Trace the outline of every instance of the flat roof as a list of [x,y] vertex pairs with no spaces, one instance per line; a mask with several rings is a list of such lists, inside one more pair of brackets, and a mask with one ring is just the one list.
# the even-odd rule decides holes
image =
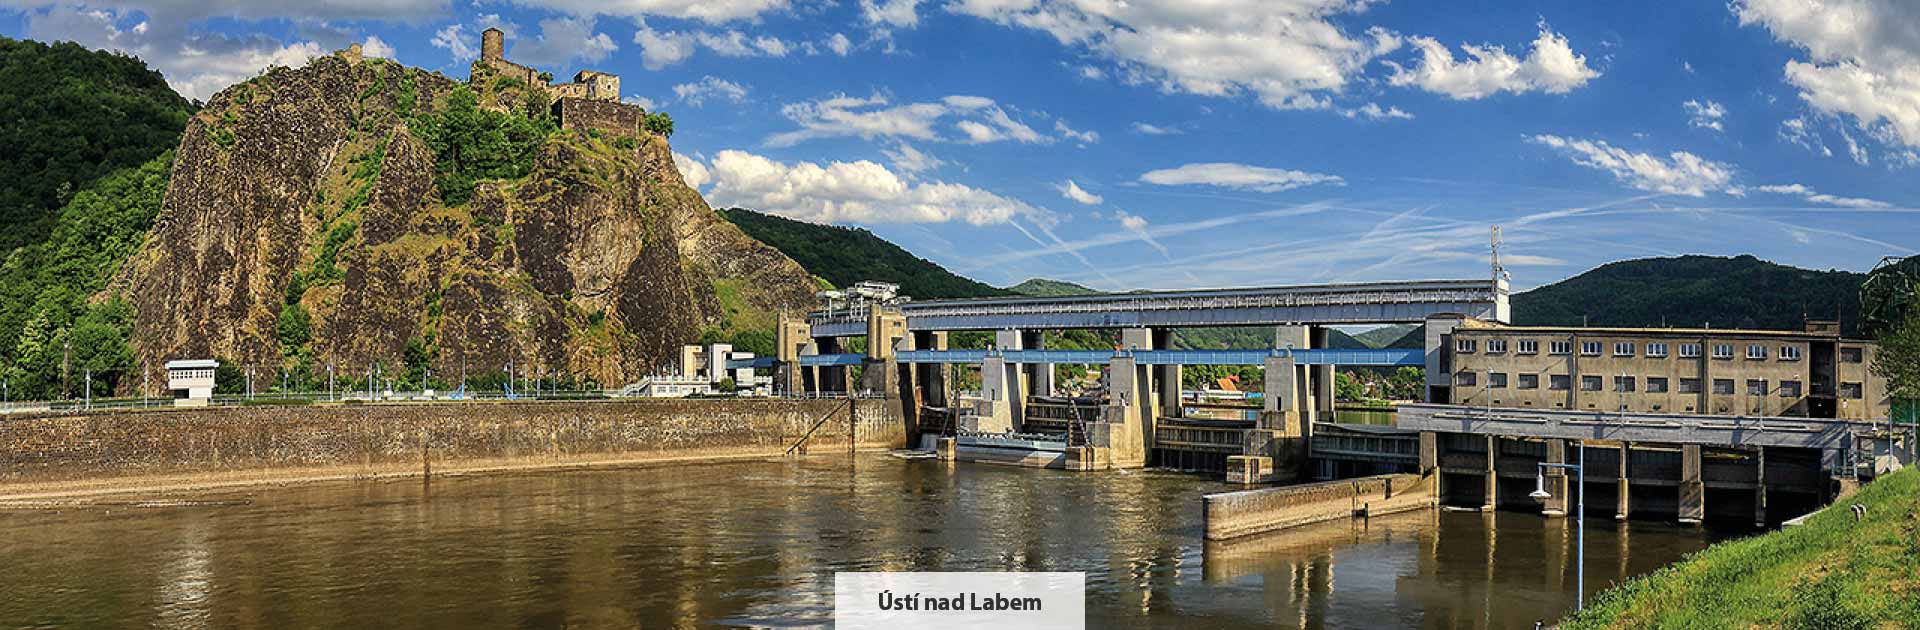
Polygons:
[[1737,336],[1828,339],[1853,342],[1866,342],[1866,340],[1850,339],[1831,333],[1784,330],[1751,329],[1667,328],[1612,327],[1572,327],[1480,325],[1476,326],[1461,326],[1455,331],[1532,334],[1576,334],[1694,336]]
[[218,362],[212,359],[196,359],[192,360],[175,360],[167,362],[165,366],[167,370],[217,368]]

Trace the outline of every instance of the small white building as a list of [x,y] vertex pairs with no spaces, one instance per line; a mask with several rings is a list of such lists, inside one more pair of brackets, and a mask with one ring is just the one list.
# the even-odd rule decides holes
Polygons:
[[165,365],[168,375],[168,387],[173,393],[176,406],[205,406],[210,404],[216,383],[217,361],[210,359],[201,360],[179,360],[169,361]]
[[729,367],[730,365],[750,363],[756,357],[753,353],[733,351],[731,344],[711,344],[706,346],[686,345],[682,348],[676,373],[651,376],[627,388],[624,394],[647,397],[680,397],[718,393],[717,386],[724,381],[732,379],[735,389],[728,393],[765,396],[770,394],[772,377],[756,375],[753,367]]

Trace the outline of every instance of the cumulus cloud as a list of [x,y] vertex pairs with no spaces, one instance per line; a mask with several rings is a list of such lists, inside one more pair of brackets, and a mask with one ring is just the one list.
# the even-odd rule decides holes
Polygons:
[[1754,190],[1767,193],[1801,197],[1813,203],[1850,208],[1881,208],[1892,207],[1889,203],[1873,199],[1836,196],[1822,193],[1802,184],[1795,183],[1780,185],[1764,185],[1755,187]]
[[708,75],[698,81],[676,85],[672,89],[679,101],[698,107],[709,98],[728,101],[736,104],[744,102],[748,91],[746,87],[734,82]]
[[1072,179],[1053,185],[1067,199],[1086,205],[1098,205],[1104,202],[1104,198],[1099,195],[1091,193],[1081,188]]
[[1783,69],[1785,80],[1796,87],[1805,103],[1822,113],[1848,117],[1861,129],[1906,146],[1920,146],[1920,69],[1920,30],[1912,27],[1920,21],[1920,4],[1904,0],[1828,0],[1817,4],[1800,0],[1734,0],[1729,6],[1743,26],[1759,25],[1771,32],[1776,39],[1806,51],[1807,58],[1788,60]]
[[1447,46],[1432,37],[1414,36],[1406,41],[1421,54],[1419,62],[1410,68],[1391,61],[1385,63],[1395,71],[1387,79],[1395,86],[1412,86],[1460,100],[1480,99],[1500,92],[1521,93],[1539,91],[1554,94],[1562,94],[1584,85],[1601,74],[1587,65],[1585,56],[1575,53],[1564,36],[1554,33],[1543,22],[1530,51],[1524,58],[1516,57],[1501,46],[1490,44],[1461,46],[1466,59],[1456,59]]
[[1414,115],[1395,107],[1382,108],[1377,103],[1368,103],[1358,108],[1341,110],[1342,115],[1348,118],[1364,118],[1372,120],[1395,119],[1413,119]]
[[1177,135],[1185,132],[1177,127],[1165,126],[1161,126],[1143,122],[1135,122],[1130,126],[1135,132],[1147,135]]
[[1217,0],[1206,3],[1096,3],[1073,0],[957,0],[948,5],[948,10],[1009,26],[1045,32],[1059,42],[1113,62],[1127,80],[1156,84],[1162,91],[1215,96],[1250,94],[1267,106],[1282,109],[1314,109],[1330,107],[1328,94],[1340,91],[1372,59],[1401,45],[1399,38],[1377,27],[1357,36],[1344,31],[1332,18],[1363,12],[1371,0]]
[[917,6],[921,0],[861,0],[860,4],[864,16],[869,23],[893,27],[912,28],[918,24]]
[[[807,140],[832,137],[901,138],[929,141],[952,141],[979,144],[1006,141],[1043,144],[1054,140],[1013,117],[990,98],[956,94],[933,102],[894,104],[885,96],[876,94],[865,98],[839,95],[825,99],[788,104],[782,108],[782,114],[797,125],[799,129],[775,134],[766,139],[766,145],[777,147],[791,146]],[[958,134],[941,134],[944,121],[951,121],[951,127]]]
[[[1017,218],[1044,225],[1055,222],[1049,213],[1020,201],[969,186],[937,181],[914,182],[903,178],[878,163],[867,161],[818,163],[803,161],[786,163],[742,151],[720,151],[705,168],[712,184],[705,194],[715,205],[745,207],[816,223],[940,223],[960,221],[975,225],[1005,224]],[[682,166],[683,175],[690,169]]]
[[[207,6],[167,5],[120,9],[94,9],[71,4],[56,4],[33,9],[31,4],[24,6],[27,37],[44,41],[73,41],[91,48],[111,50],[139,57],[161,72],[173,89],[189,98],[203,101],[222,89],[274,66],[299,67],[331,50],[315,40],[288,43],[262,35],[233,35],[188,28],[190,20],[232,10],[233,15],[252,15],[250,9],[214,1]],[[321,2],[301,10],[310,15],[331,15],[344,10],[338,3]],[[349,40],[327,42],[327,46],[344,47]]]
[[[560,17],[539,20],[539,33],[533,37],[517,36],[508,41],[507,57],[518,62],[538,67],[557,67],[579,60],[591,63],[603,60],[619,48],[607,34],[593,32],[597,21],[591,17]],[[479,39],[476,33],[474,41]]]
[[651,70],[658,70],[687,60],[703,49],[725,57],[785,57],[792,47],[787,41],[771,36],[751,36],[738,30],[698,30],[676,31],[657,30],[642,22],[633,37],[633,42],[640,46],[643,66]]
[[363,55],[370,57],[389,59],[393,59],[396,54],[395,49],[380,38],[376,36],[369,36],[363,44]]
[[834,33],[825,43],[826,48],[838,56],[847,56],[850,52],[852,48],[852,44],[849,38],[845,35],[841,33]]
[[1724,131],[1722,120],[1726,113],[1723,105],[1711,100],[1689,100],[1682,103],[1683,108],[1688,112],[1690,126],[1697,128],[1710,129],[1714,131]]
[[1234,163],[1190,163],[1175,168],[1154,170],[1141,175],[1139,181],[1161,185],[1203,185],[1263,192],[1278,192],[1316,184],[1344,185],[1344,180],[1339,176]]
[[672,159],[684,182],[690,187],[698,190],[713,180],[708,168],[701,162],[678,152],[672,152]]
[[1554,149],[1580,165],[1607,172],[1629,186],[1646,191],[1699,197],[1712,190],[1726,190],[1733,177],[1733,171],[1729,165],[1704,159],[1684,151],[1674,151],[1666,158],[1644,153],[1636,153],[1599,141],[1547,135],[1534,135],[1528,140]]

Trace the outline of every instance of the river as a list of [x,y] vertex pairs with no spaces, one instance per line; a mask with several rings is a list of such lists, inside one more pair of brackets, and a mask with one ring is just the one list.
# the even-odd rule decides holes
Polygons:
[[[0,511],[0,627],[406,627],[439,628],[572,627],[809,627],[830,625],[834,570],[1033,570],[1087,572],[1089,627],[1497,628],[1551,620],[1573,607],[1573,523],[1524,514],[1428,512],[1285,531],[1227,545],[1203,543],[1198,496],[1228,487],[1196,476],[1157,472],[1078,473],[897,459],[872,455],[702,465],[319,484],[202,495],[166,502]],[[1588,535],[1588,591],[1658,568],[1710,543],[1719,533],[1658,524],[1591,520]]]

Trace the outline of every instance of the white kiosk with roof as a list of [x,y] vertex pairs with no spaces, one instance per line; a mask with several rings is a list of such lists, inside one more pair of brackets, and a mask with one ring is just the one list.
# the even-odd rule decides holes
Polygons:
[[168,375],[168,387],[173,393],[176,406],[207,406],[211,401],[216,382],[217,361],[210,359],[202,360],[178,360],[170,361],[165,365]]

